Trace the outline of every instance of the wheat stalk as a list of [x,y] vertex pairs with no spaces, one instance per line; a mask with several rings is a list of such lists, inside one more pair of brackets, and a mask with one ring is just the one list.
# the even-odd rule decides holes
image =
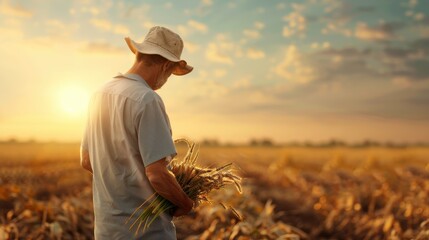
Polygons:
[[[169,164],[171,170],[175,176],[177,181],[189,198],[193,200],[196,206],[203,202],[210,202],[207,196],[211,191],[224,188],[227,185],[234,185],[239,193],[242,193],[241,178],[233,172],[232,165],[231,163],[217,168],[201,167],[196,164],[199,153],[199,149],[196,144],[185,139],[180,139],[173,141],[176,143],[181,142],[185,142],[189,148],[184,158],[180,161],[175,157]],[[175,208],[173,204],[155,192],[151,197],[144,202],[140,207],[135,210],[128,220],[127,223],[139,212],[141,212],[136,219],[131,225],[129,229],[131,230],[135,227],[137,227],[136,234],[142,229],[143,233],[152,224],[155,219],[159,217],[163,213],[169,211]]]

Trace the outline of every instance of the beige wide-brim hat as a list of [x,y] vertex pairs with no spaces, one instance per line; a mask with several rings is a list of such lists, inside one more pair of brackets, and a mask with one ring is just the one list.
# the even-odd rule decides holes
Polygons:
[[178,63],[176,68],[173,70],[173,74],[178,75],[183,75],[187,74],[193,70],[192,66],[188,65],[186,61],[180,59],[183,48],[183,41],[179,35],[164,27],[156,26],[151,28],[142,43],[137,43],[128,37],[124,38],[127,44],[131,51],[135,54],[139,52],[146,54],[156,54],[161,56],[173,62]]

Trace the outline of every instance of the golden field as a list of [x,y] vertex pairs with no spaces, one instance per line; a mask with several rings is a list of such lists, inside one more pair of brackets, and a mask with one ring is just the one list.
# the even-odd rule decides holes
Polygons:
[[[251,147],[247,146],[223,147],[209,147],[201,146],[199,161],[202,165],[217,166],[232,162],[243,179],[244,192],[239,196],[233,188],[211,195],[212,200],[221,200],[228,206],[233,206],[241,217],[218,204],[202,205],[187,216],[175,220],[179,239],[429,239],[429,148],[419,147],[390,148],[378,147],[357,148],[345,147]],[[92,239],[93,224],[92,207],[91,176],[79,166],[79,144],[42,143],[0,143],[0,239]],[[179,154],[184,154],[186,148],[178,147]]]

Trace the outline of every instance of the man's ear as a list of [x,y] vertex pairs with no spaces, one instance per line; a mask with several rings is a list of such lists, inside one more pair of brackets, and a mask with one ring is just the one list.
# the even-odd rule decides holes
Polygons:
[[167,61],[163,66],[163,70],[165,71],[170,70],[172,71],[176,66],[176,63],[171,61]]

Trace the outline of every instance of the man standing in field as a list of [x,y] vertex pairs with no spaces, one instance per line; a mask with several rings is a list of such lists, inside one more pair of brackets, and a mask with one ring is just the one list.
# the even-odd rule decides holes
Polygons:
[[[93,174],[93,195],[95,219],[95,239],[99,240],[160,239],[167,240],[176,238],[175,228],[170,215],[166,214],[155,220],[148,230],[135,236],[133,231],[125,223],[134,211],[155,192],[159,194],[177,206],[173,216],[180,216],[188,213],[193,208],[193,202],[183,191],[177,182],[173,174],[167,168],[168,163],[177,153],[172,139],[170,124],[162,99],[154,91],[161,88],[172,74],[183,75],[189,73],[193,68],[180,58],[183,48],[183,42],[179,35],[166,28],[157,26],[150,29],[142,43],[137,43],[128,38],[125,39],[129,47],[136,57],[134,64],[126,74],[120,74],[105,84],[92,96],[86,130],[81,145],[81,166]],[[135,222],[135,218],[129,222]]]

